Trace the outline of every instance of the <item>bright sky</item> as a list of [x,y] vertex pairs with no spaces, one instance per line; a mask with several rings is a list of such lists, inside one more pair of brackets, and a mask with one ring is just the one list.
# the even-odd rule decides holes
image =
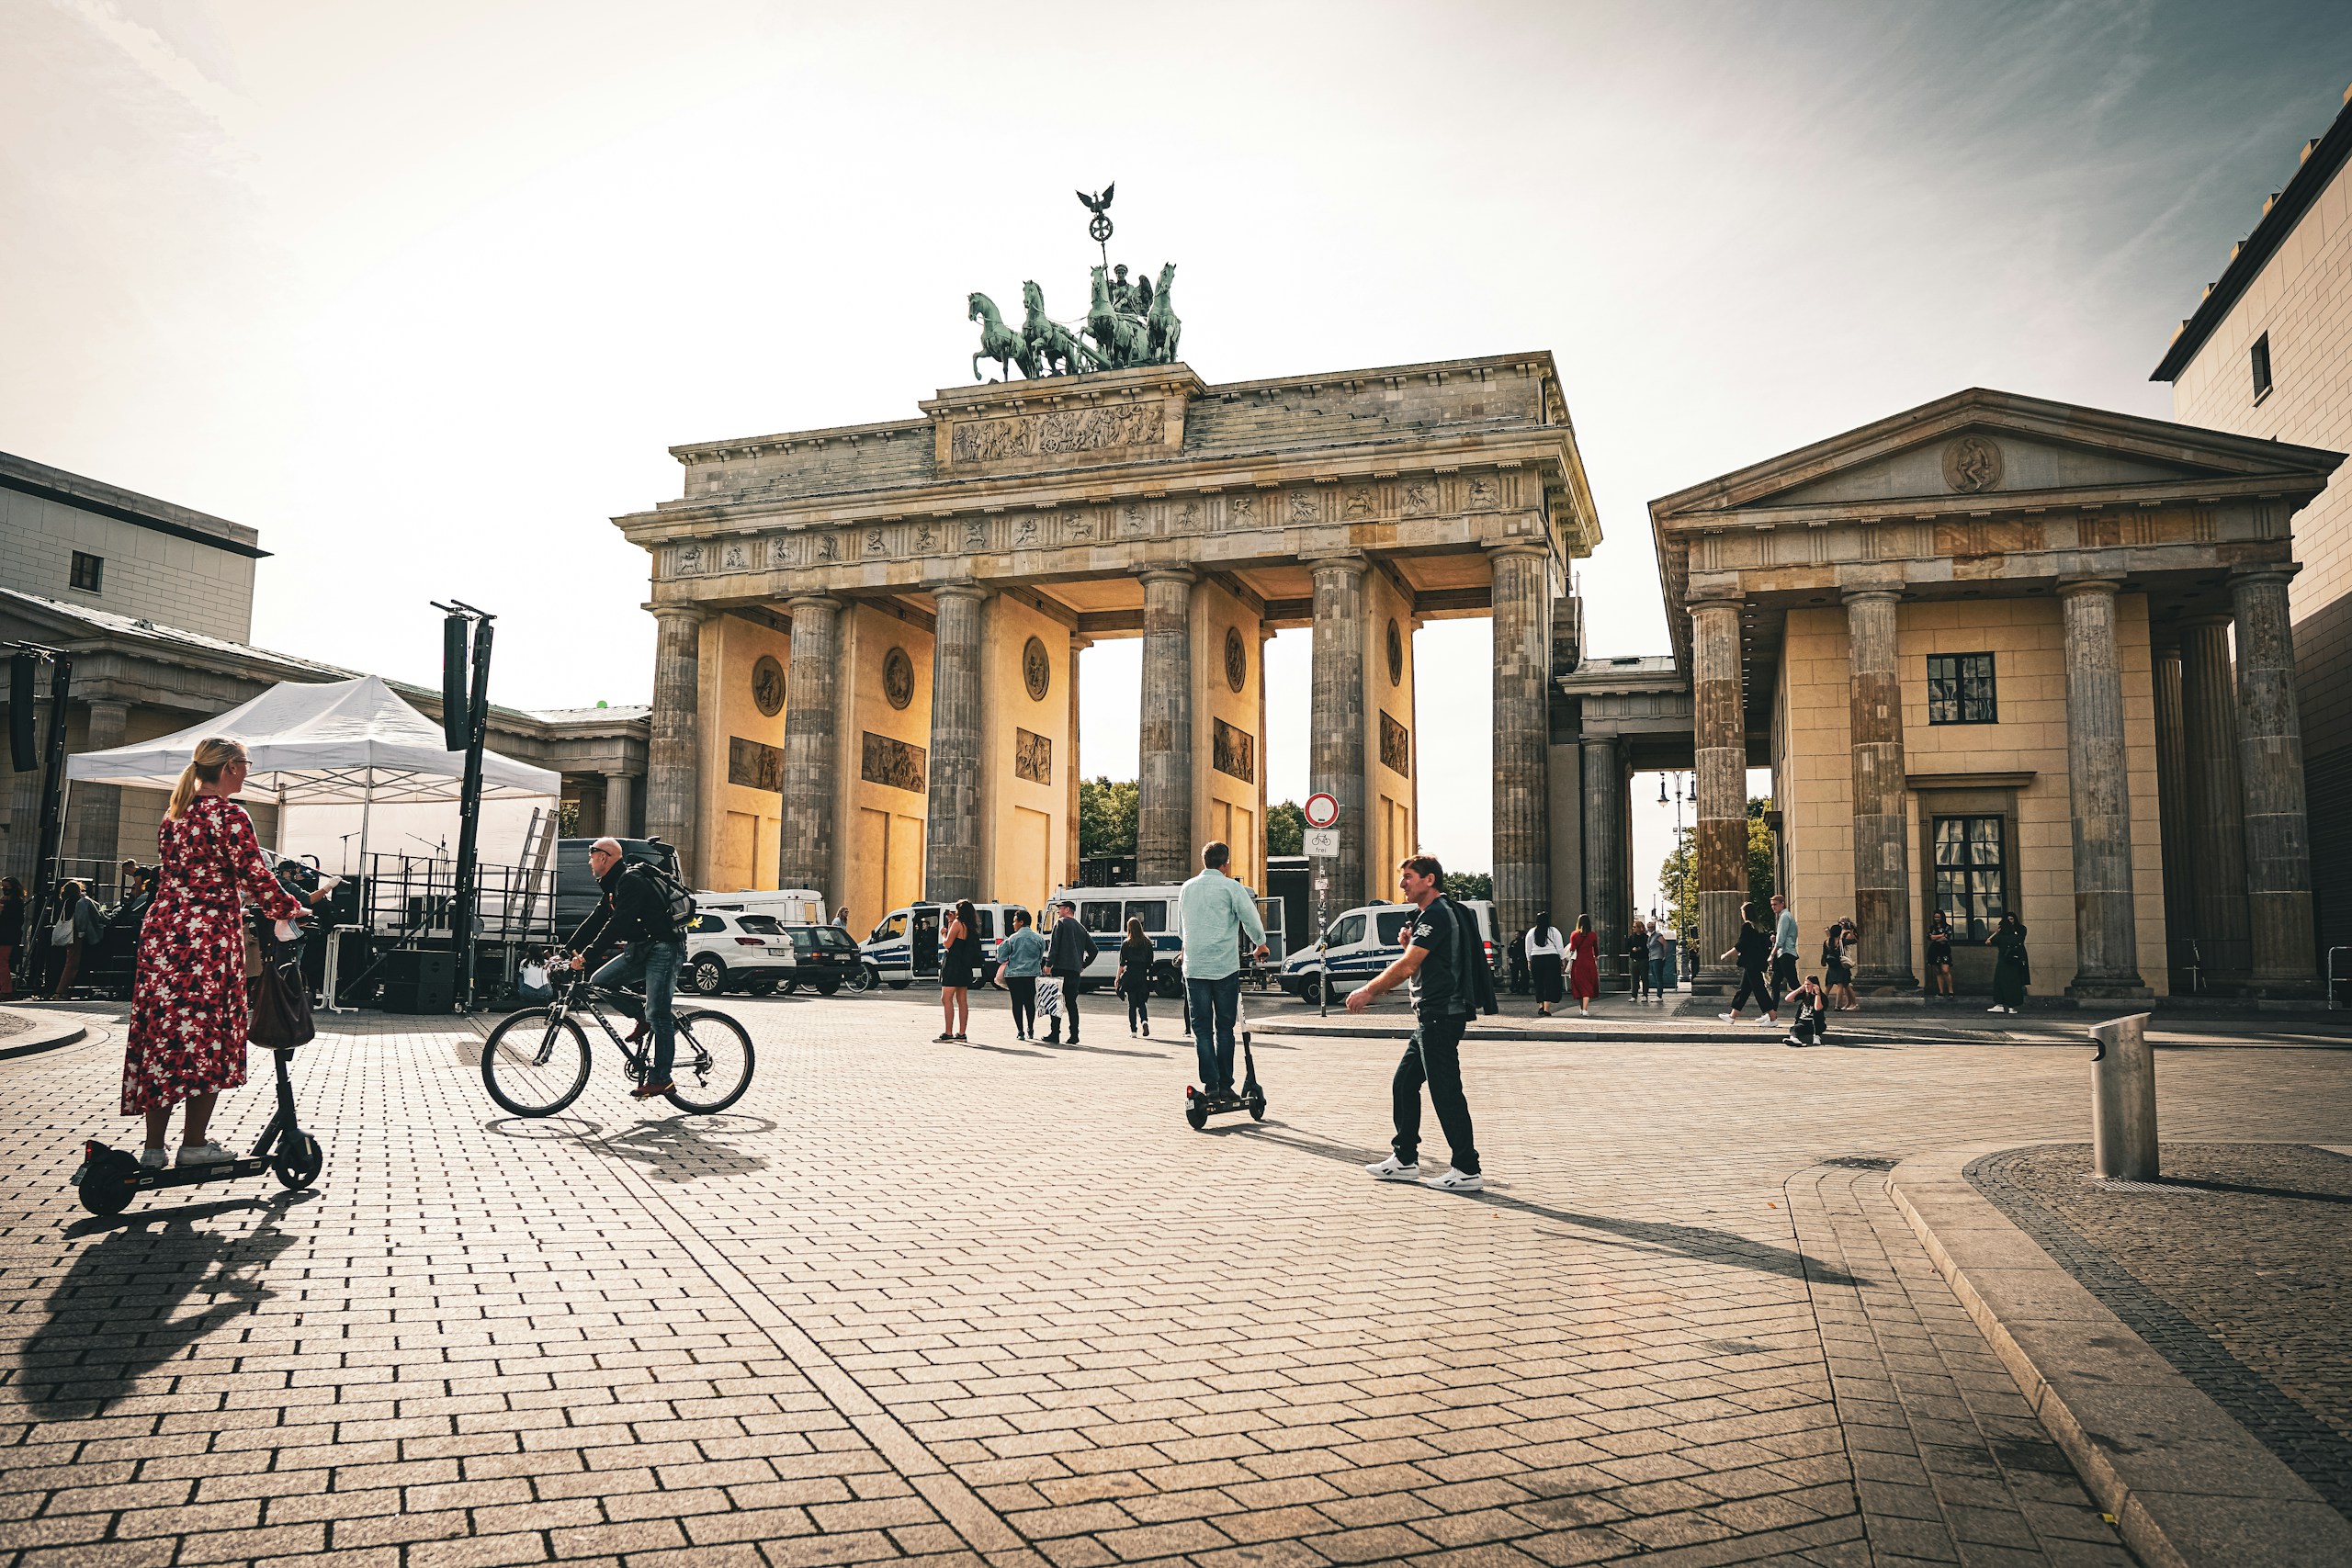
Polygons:
[[[1557,355],[1607,540],[1580,573],[1601,652],[1666,649],[1645,503],[1685,485],[1971,384],[2166,415],[2168,390],[2145,379],[2173,331],[2352,81],[2352,8],[2339,4],[1539,5],[789,6],[735,0],[206,4],[199,0],[0,0],[0,447],[262,528],[256,642],[409,680],[435,679],[440,594],[502,612],[493,697],[525,706],[645,701],[652,665],[643,558],[605,521],[679,493],[672,443],[915,415],[915,400],[969,375],[966,292],[1012,297],[1030,276],[1072,308],[1091,250],[1071,190],[1117,181],[1115,260],[1178,263],[1187,362],[1211,382],[1541,348]],[[1420,634],[1424,843],[1465,870],[1489,863],[1487,624],[1460,621]],[[1082,761],[1088,773],[1134,773],[1136,644],[1088,654]],[[1273,796],[1305,792],[1306,637],[1285,633],[1272,665]],[[1635,842],[1643,904],[1667,842],[1651,778]]]

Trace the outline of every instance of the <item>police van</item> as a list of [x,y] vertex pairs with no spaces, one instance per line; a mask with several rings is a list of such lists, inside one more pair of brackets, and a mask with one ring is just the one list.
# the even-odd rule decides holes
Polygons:
[[[1336,1001],[1378,975],[1403,954],[1405,940],[1420,910],[1409,903],[1383,903],[1356,907],[1331,920],[1323,944],[1305,946],[1284,963],[1277,981],[1283,990],[1304,1000],[1316,1000],[1325,964],[1329,964],[1329,996]],[[1495,907],[1490,899],[1459,900],[1476,923],[1487,965],[1492,973],[1501,952],[1496,927]]]
[[[1097,959],[1082,972],[1081,986],[1107,985],[1115,979],[1127,921],[1136,918],[1155,948],[1154,992],[1169,998],[1183,996],[1178,911],[1182,885],[1062,888],[1054,893],[1053,903],[1068,897],[1077,905],[1077,919],[1097,944]],[[1261,920],[1267,930],[1269,950],[1278,963],[1283,951],[1282,900],[1255,898]]]
[[[862,945],[865,958],[882,982],[901,990],[919,978],[935,981],[939,972],[942,928],[954,908],[953,903],[922,902],[891,910],[876,925]],[[1012,931],[1011,916],[1021,905],[975,902],[976,931],[983,955],[981,984],[994,979],[999,944]]]

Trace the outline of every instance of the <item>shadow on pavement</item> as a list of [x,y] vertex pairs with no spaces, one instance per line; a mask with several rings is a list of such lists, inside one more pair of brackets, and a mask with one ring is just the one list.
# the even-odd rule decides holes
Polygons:
[[[1696,1226],[1578,1213],[1490,1191],[1442,1193],[1447,1198],[1518,1212],[1592,1232],[1623,1237],[1624,1242],[1600,1245],[1637,1245],[1644,1250],[1676,1253],[1700,1259],[1777,1274],[1795,1280],[1854,1286],[1863,1282],[1804,1253],[1758,1242],[1731,1232]],[[1370,1151],[1341,1146],[1301,1134],[1272,1132],[1279,1123],[1267,1123],[1260,1129],[1269,1142],[1352,1167],[1358,1170],[1379,1156]],[[1597,1237],[1580,1235],[1569,1239],[1592,1242]]]
[[[261,1280],[270,1263],[294,1242],[276,1224],[289,1209],[313,1194],[288,1191],[269,1198],[239,1199],[85,1221],[67,1229],[66,1235],[107,1233],[75,1258],[44,1303],[47,1317],[21,1348],[17,1384],[26,1404],[45,1420],[101,1415],[108,1404],[133,1393],[140,1380],[276,1295]],[[198,1229],[200,1221],[257,1208],[263,1216],[256,1229],[241,1235]],[[209,1304],[195,1315],[178,1315],[191,1297],[209,1297]]]
[[765,1157],[743,1152],[725,1140],[730,1134],[761,1134],[775,1132],[779,1124],[763,1117],[722,1113],[706,1117],[677,1115],[640,1123],[623,1134],[594,1139],[602,1148],[641,1166],[659,1180],[680,1183],[709,1178],[743,1176],[767,1168],[770,1163]]

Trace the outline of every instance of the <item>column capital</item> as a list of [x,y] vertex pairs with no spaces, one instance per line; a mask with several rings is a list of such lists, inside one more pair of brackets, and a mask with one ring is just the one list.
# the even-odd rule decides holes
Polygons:
[[1554,554],[1548,543],[1538,540],[1514,539],[1485,547],[1486,552],[1491,560],[1513,557],[1532,557],[1550,559]]
[[1198,573],[1188,566],[1175,565],[1153,565],[1136,573],[1138,581],[1148,584],[1157,581],[1172,581],[1191,585],[1198,581]]
[[1840,589],[1841,602],[1849,605],[1858,603],[1883,602],[1898,602],[1905,596],[1900,586],[1882,584],[1861,584]]
[[2062,599],[2085,594],[2098,594],[2112,598],[2119,591],[2123,579],[2118,574],[2086,573],[2063,577],[2058,581],[2057,591]]
[[967,581],[925,582],[921,586],[936,599],[946,598],[967,599],[977,602],[989,597],[990,591],[981,584]]
[[654,615],[658,622],[676,621],[697,626],[710,615],[701,605],[648,603],[640,606]]
[[[2225,628],[2233,625],[2235,617],[2227,611],[2198,615],[2179,616],[2171,624],[2177,631],[2183,630],[2222,627]],[[2161,635],[2152,632],[2152,636]]]
[[1361,551],[1346,550],[1318,554],[1302,553],[1298,558],[1314,573],[1334,570],[1360,575],[1369,568],[1369,559]]
[[1706,597],[1686,601],[1685,611],[1694,616],[1702,612],[1713,610],[1728,610],[1736,613],[1745,606],[1746,600],[1737,594],[1715,594]]
[[839,609],[845,604],[844,600],[838,595],[827,592],[793,593],[783,601],[788,611],[805,605],[817,609]]
[[2233,587],[2241,582],[2250,582],[2275,579],[2283,583],[2289,581],[2302,570],[2301,563],[2293,561],[2245,564],[2232,568],[2227,576]]

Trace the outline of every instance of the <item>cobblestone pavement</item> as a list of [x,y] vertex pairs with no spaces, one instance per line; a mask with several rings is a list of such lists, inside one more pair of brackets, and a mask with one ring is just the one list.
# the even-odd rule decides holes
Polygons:
[[[8,1564],[289,1562],[332,1551],[342,1568],[568,1562],[1126,1563],[2023,1562],[2127,1561],[1886,1201],[1883,1169],[1905,1151],[1973,1139],[2080,1136],[2087,1052],[1993,1044],[1791,1052],[1758,1038],[1685,1045],[1473,1041],[1464,1065],[1491,1188],[1476,1198],[1369,1182],[1354,1167],[1382,1151],[1394,1042],[1261,1040],[1271,1115],[1192,1133],[1179,1114],[1190,1050],[1095,1023],[1082,1050],[1023,1044],[985,1007],[971,1048],[929,1044],[937,1015],[914,997],[729,1002],[760,1042],[758,1080],[733,1112],[698,1119],[634,1106],[608,1060],[571,1113],[537,1123],[498,1116],[479,1086],[477,1031],[401,1020],[341,1021],[297,1060],[300,1101],[329,1151],[321,1186],[298,1196],[264,1182],[142,1198],[119,1221],[85,1217],[62,1186],[85,1135],[114,1135],[119,1033],[0,1066],[7,1174],[0,1197],[0,1555]],[[2352,1111],[2341,1053],[2204,1048],[2165,1055],[2167,1131],[2188,1137],[2344,1142]],[[249,1138],[269,1109],[258,1085],[231,1098],[222,1121]]]
[[2166,1143],[2160,1184],[2090,1180],[2087,1145],[2051,1145],[2011,1151],[1972,1163],[1970,1179],[2114,1313],[2344,1514],[2352,1517],[2352,1342],[2346,1339],[2347,1303],[2352,1303],[2352,1159],[2326,1150],[2295,1145]]

